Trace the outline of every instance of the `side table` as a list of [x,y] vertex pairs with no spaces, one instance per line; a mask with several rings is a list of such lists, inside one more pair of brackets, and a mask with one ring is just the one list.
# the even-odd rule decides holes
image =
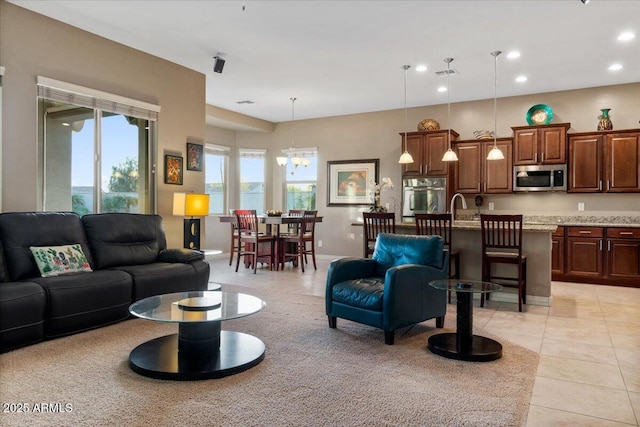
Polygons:
[[433,288],[445,291],[456,292],[457,306],[457,329],[455,333],[444,333],[433,335],[428,339],[428,347],[432,352],[441,356],[457,360],[486,362],[498,359],[502,356],[502,344],[492,339],[472,334],[473,322],[473,294],[497,292],[503,290],[502,286],[495,283],[460,279],[451,279],[449,280],[437,280],[429,283]]

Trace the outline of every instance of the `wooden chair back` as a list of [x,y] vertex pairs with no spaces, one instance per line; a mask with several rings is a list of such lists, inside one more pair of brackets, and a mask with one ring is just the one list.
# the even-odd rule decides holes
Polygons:
[[256,210],[250,210],[236,209],[235,212],[237,225],[239,233],[241,237],[257,235],[258,233],[258,220]]
[[451,246],[452,227],[451,216],[450,214],[438,214],[416,213],[415,217],[416,235],[439,235],[444,241],[445,247],[450,248]]
[[363,212],[364,226],[364,257],[366,258],[373,253],[376,239],[379,233],[396,233],[395,224],[395,213],[377,212]]
[[302,214],[302,222],[300,226],[300,234],[305,235],[309,234],[314,238],[315,231],[315,227],[317,214],[317,210],[304,210]]
[[482,251],[483,255],[489,251],[495,250],[499,252],[512,253],[522,256],[522,231],[523,215],[486,215],[482,214],[481,218]]

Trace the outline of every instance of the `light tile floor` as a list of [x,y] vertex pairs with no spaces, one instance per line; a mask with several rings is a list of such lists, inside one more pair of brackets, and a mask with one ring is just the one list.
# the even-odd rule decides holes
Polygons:
[[[482,330],[496,337],[510,341],[539,353],[540,358],[526,426],[640,426],[640,289],[584,284],[552,282],[553,307],[525,305],[525,312],[519,313],[516,304],[491,301],[482,308],[475,302],[474,313],[474,331]],[[265,267],[259,268],[256,275],[242,266],[235,273],[235,262],[230,268],[227,257],[210,259],[212,266],[211,281],[318,296],[324,296],[326,274],[329,262],[336,257],[318,256],[318,270],[314,271],[311,264],[304,274],[289,263],[284,271],[272,272]],[[445,327],[455,329],[455,301],[449,305]]]

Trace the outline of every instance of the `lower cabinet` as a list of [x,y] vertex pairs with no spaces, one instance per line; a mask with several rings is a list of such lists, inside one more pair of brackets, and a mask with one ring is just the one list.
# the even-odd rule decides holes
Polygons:
[[605,284],[635,287],[640,287],[640,228],[626,228],[584,227],[571,226],[559,228],[552,236],[552,280]]
[[565,270],[565,227],[557,227],[557,231],[552,234],[552,246],[551,269],[552,275],[557,274],[563,274]]

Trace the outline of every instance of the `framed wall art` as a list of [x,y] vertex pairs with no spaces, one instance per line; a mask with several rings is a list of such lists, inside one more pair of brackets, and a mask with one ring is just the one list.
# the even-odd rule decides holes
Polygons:
[[201,144],[191,143],[187,142],[187,170],[194,171],[203,171],[203,145]]
[[165,184],[182,185],[183,183],[183,157],[179,156],[171,155],[166,154],[165,157]]
[[327,173],[327,206],[345,206],[372,205],[372,201],[370,195],[372,188],[372,182],[378,182],[379,159],[366,159],[360,160],[327,161],[328,168]]

